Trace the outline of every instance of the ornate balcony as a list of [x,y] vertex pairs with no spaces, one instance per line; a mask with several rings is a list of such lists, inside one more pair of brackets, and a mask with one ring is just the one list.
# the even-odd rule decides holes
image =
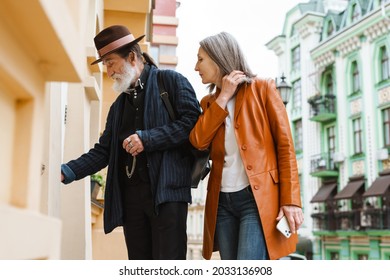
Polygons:
[[324,123],[332,121],[336,119],[336,104],[335,95],[331,94],[327,94],[323,95],[319,94],[316,94],[308,99],[308,103],[310,104],[310,120],[322,123]]
[[361,227],[367,230],[389,230],[390,228],[390,209],[367,209],[362,211],[361,210],[361,215],[360,219]]
[[356,210],[345,211],[341,211],[335,212],[336,225],[336,229],[339,230],[349,231],[350,230],[359,230],[361,227],[361,213],[360,209],[354,209]]
[[331,156],[330,153],[323,153],[321,154],[313,155],[311,158],[310,170],[310,174],[314,177],[326,178],[327,177],[336,177],[340,174],[339,173]]

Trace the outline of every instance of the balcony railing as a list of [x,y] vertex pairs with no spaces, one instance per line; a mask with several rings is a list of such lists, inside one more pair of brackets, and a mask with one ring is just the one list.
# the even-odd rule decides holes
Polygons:
[[330,153],[323,153],[321,154],[314,155],[311,157],[310,166],[310,172],[312,176],[317,177],[337,177],[338,175],[338,171],[336,167],[332,157]]
[[314,213],[310,216],[313,218],[313,227],[314,231],[334,231],[336,228],[336,221],[334,217],[334,213],[331,211],[327,212],[321,213]]
[[368,209],[361,211],[361,226],[366,229],[378,229],[376,230],[390,229],[390,209]]
[[360,230],[361,226],[361,211],[359,210],[353,210],[349,211],[343,211],[335,212],[336,225],[336,229],[339,230]]
[[315,213],[311,215],[314,223],[313,227],[314,231],[333,231],[337,230],[348,231],[356,231],[379,230],[390,230],[390,209],[383,208],[385,209],[353,209],[349,211],[331,211],[320,213]]
[[310,104],[310,120],[323,123],[323,122],[327,122],[332,121],[336,119],[336,108],[335,95],[331,94],[321,95],[322,94],[318,94],[313,96],[308,99],[308,103]]

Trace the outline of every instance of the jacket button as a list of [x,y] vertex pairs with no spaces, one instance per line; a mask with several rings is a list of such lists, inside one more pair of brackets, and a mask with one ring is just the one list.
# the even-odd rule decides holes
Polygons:
[[248,165],[247,168],[248,170],[252,170],[252,165]]
[[256,190],[260,189],[259,188],[259,186],[257,185],[255,185],[252,187]]
[[247,148],[247,146],[246,145],[242,145],[241,149],[244,150],[248,149]]
[[235,126],[236,129],[238,129],[240,125],[236,123]]

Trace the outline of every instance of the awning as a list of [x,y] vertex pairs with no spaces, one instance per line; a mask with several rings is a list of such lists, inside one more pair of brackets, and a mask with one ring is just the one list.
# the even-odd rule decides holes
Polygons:
[[334,198],[337,199],[350,199],[358,192],[362,190],[364,190],[364,180],[361,180],[357,181],[352,181],[347,184],[340,192],[336,194]]
[[364,197],[375,196],[380,196],[384,195],[389,188],[390,184],[390,175],[386,176],[381,176],[376,179],[372,184],[368,190],[363,194]]
[[324,202],[330,198],[332,195],[332,197],[336,194],[337,190],[337,183],[333,183],[331,184],[323,185],[314,196],[310,202],[312,203],[315,202]]

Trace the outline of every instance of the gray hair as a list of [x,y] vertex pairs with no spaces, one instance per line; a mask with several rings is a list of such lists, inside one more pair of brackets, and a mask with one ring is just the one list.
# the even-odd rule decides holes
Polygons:
[[[234,70],[238,70],[244,72],[248,78],[246,82],[250,82],[256,75],[252,73],[247,63],[244,55],[236,39],[230,34],[226,32],[222,32],[212,36],[207,37],[200,42],[200,46],[217,65],[219,67],[221,78],[229,74]],[[211,83],[209,86],[210,93],[214,90],[216,85]]]
[[129,47],[127,46],[125,46],[116,51],[117,54],[123,58],[127,58],[130,53],[133,51],[138,58],[138,59],[146,61],[148,63],[157,67],[157,65],[151,56],[145,52],[142,52],[141,48],[140,48],[139,44],[136,44]]

